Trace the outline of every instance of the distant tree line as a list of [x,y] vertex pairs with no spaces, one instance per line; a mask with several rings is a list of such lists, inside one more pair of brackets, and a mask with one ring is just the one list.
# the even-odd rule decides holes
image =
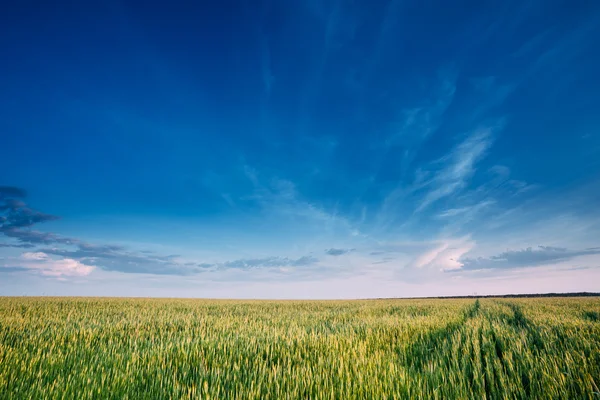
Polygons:
[[[550,293],[528,294],[516,294],[494,295],[475,295],[453,296],[441,296],[419,297],[411,297],[409,298],[422,299],[459,299],[466,298],[464,299],[473,298],[473,299],[480,298],[525,298],[548,297],[600,297],[600,293],[596,292],[572,292],[570,293]],[[375,298],[374,300],[386,299],[384,298]]]

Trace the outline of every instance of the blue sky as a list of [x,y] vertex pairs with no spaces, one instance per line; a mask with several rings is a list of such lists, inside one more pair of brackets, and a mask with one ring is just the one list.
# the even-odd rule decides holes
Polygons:
[[224,1],[212,4],[182,2],[138,4],[131,2],[9,4],[0,19],[0,149],[0,295],[90,295],[282,298],[345,298],[581,291],[600,291],[600,55],[600,3],[590,1],[423,2],[419,1],[292,1]]

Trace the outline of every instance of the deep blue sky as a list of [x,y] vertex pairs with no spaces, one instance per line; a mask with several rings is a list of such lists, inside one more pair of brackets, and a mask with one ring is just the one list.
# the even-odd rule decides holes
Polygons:
[[600,291],[600,227],[600,3],[592,1],[292,1],[150,2],[14,2],[4,7],[0,21],[0,294],[47,294],[236,297],[370,297],[587,290]]

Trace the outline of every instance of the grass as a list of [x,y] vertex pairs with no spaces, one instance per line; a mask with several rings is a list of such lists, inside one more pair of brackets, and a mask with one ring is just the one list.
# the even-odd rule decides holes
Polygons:
[[446,399],[522,399],[600,399],[600,298],[578,298],[326,301],[222,301],[200,300],[54,298],[0,298],[0,399],[163,399],[214,398],[263,399],[309,398],[364,399],[411,398]]

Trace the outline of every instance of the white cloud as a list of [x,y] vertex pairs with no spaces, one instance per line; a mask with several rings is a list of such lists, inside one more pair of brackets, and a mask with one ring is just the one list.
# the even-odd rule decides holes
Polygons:
[[21,257],[25,260],[33,260],[37,261],[49,259],[48,255],[42,252],[24,252]]
[[495,200],[486,200],[479,203],[469,206],[457,208],[453,208],[445,210],[438,214],[438,218],[448,218],[452,217],[463,216],[469,219],[483,209],[495,203]]
[[420,269],[432,269],[440,271],[456,270],[462,268],[463,264],[459,260],[462,256],[466,254],[474,248],[475,243],[467,237],[463,238],[455,239],[449,239],[440,242],[438,246],[423,253],[417,256],[410,267]]
[[429,265],[435,261],[441,253],[447,249],[449,245],[448,243],[443,243],[436,247],[418,256],[415,260],[413,266],[417,268],[423,268]]
[[475,166],[485,155],[492,143],[493,127],[478,129],[454,149],[451,153],[434,163],[443,165],[443,167],[437,171],[427,185],[431,186],[431,190],[427,192],[419,206],[417,207],[416,212],[420,212],[437,201],[453,194],[466,186],[468,181],[476,171]]
[[26,252],[21,255],[21,260],[24,260],[20,263],[25,268],[38,271],[41,275],[56,277],[69,277],[88,276],[95,268],[95,266],[88,265],[76,260],[68,258],[64,258],[57,260],[53,259],[47,254],[43,252]]

